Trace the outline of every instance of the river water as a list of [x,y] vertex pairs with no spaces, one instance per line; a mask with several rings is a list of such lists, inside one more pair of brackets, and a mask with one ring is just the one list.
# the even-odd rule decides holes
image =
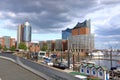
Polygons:
[[[94,62],[95,62],[96,65],[98,65],[106,67],[108,69],[112,68],[110,67],[119,67],[120,69],[120,55],[116,56],[112,56],[112,60],[113,58],[112,62],[112,66],[111,65],[110,56],[103,56],[102,59],[110,59],[108,60],[99,60],[101,59],[97,60],[90,60]],[[116,53],[113,53],[113,55],[116,55]],[[114,61],[117,60],[119,61]],[[118,54],[118,53],[117,52],[117,54]]]

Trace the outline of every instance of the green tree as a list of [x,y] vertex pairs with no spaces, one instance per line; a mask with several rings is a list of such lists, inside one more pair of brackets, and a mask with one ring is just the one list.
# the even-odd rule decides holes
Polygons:
[[11,51],[15,51],[16,49],[16,47],[15,46],[11,46],[10,49]]
[[7,51],[8,49],[5,45],[3,49],[5,51]]
[[23,50],[27,50],[27,48],[26,44],[22,42],[22,44],[21,42],[18,46],[18,48]]
[[2,49],[2,45],[0,43],[0,51]]
[[47,45],[45,45],[40,49],[43,51],[47,51],[48,49]]

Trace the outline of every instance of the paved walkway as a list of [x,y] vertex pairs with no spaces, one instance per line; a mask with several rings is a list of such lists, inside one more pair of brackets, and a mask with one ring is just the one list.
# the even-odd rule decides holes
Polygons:
[[0,80],[46,80],[44,79],[41,77],[40,77],[33,73],[25,69],[10,61],[3,59],[0,58]]

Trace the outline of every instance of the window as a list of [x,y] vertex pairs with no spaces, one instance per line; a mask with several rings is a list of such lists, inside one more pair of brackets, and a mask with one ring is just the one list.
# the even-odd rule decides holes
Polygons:
[[96,74],[94,70],[93,73],[94,76]]
[[96,68],[92,68],[92,75],[96,75]]
[[90,71],[89,72],[90,68],[88,67],[87,66],[87,71],[86,71],[89,75]]
[[81,72],[84,72],[84,69],[81,69]]
[[100,76],[103,76],[103,74],[101,70],[99,73]]
[[99,72],[99,76],[103,76],[103,71],[100,67]]
[[89,70],[87,70],[87,73],[89,73]]

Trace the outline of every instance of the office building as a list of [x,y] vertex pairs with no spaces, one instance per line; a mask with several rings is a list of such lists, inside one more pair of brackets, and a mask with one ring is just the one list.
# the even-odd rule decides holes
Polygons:
[[[28,48],[30,44],[31,40],[31,28],[30,23],[26,21],[24,24],[24,29],[23,40],[25,43],[27,47]],[[27,48],[27,50],[28,50],[28,49]]]
[[22,24],[18,26],[17,33],[17,48],[18,46],[19,43],[23,42],[23,38],[24,30],[24,25]]
[[23,29],[24,32],[23,37],[23,41],[26,42],[31,42],[31,27],[29,22],[25,22],[24,27],[24,31]]
[[31,40],[31,30],[32,30],[29,22],[27,20],[25,23],[18,26],[17,35],[17,49],[19,44],[19,43],[24,42],[25,43],[27,47],[29,47]]
[[0,43],[2,46],[3,49],[5,47],[9,49],[10,47],[15,46],[16,42],[15,43],[15,38],[11,38],[10,36],[4,36],[0,38]]

